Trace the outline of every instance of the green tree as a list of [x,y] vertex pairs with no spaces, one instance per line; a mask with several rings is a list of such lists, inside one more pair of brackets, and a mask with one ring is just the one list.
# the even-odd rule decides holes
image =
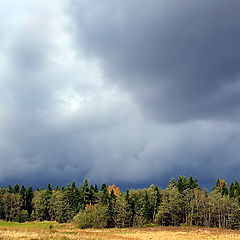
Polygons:
[[21,211],[23,200],[22,202],[22,198],[20,194],[16,194],[8,192],[7,192],[3,195],[2,204],[3,202],[5,216],[7,221],[15,221],[17,216]]
[[50,184],[48,184],[46,189],[45,190],[46,194],[51,195],[52,193],[52,188]]
[[81,200],[83,204],[83,209],[87,206],[85,205],[89,205],[90,203],[90,190],[88,184],[88,180],[86,179],[84,179],[84,181],[80,188],[80,192]]
[[147,221],[148,224],[150,222],[152,218],[151,213],[151,209],[150,202],[146,191],[143,203],[143,208],[142,210],[144,219]]
[[115,225],[114,218],[114,212],[116,201],[116,196],[114,194],[113,189],[108,197],[108,205],[107,203],[108,209],[108,213],[110,225],[113,226]]
[[147,193],[149,197],[150,207],[151,214],[151,218],[152,222],[154,220],[156,215],[161,202],[161,200],[160,189],[156,186],[152,184],[147,191],[148,191]]
[[29,186],[26,192],[26,209],[28,213],[28,216],[31,216],[32,210],[33,210],[32,201],[34,195],[34,191],[32,187],[33,186]]
[[19,191],[20,194],[22,198],[23,202],[22,209],[26,209],[26,204],[27,206],[26,200],[27,202],[26,197],[26,189],[24,185],[22,185]]
[[114,221],[116,226],[119,227],[130,227],[132,223],[132,218],[133,214],[131,210],[131,208],[127,200],[126,201],[126,197],[123,193],[119,193],[116,199],[116,202],[114,208]]
[[235,196],[235,187],[234,183],[231,183],[229,191],[229,196],[232,198],[236,197]]
[[189,185],[189,182],[186,176],[181,176],[178,178],[177,187],[180,193],[184,193],[182,192],[190,187]]
[[50,220],[49,211],[49,205],[51,195],[49,195],[49,192],[45,190],[40,190],[36,192],[35,192],[32,200],[33,206],[33,208],[32,217],[37,220],[41,221],[46,220]]
[[157,214],[156,215],[155,222],[161,225],[176,225],[181,223],[181,217],[183,209],[184,203],[183,199],[181,194],[176,187],[169,187],[164,191],[163,192],[163,199],[161,203]]
[[200,188],[199,184],[198,186],[198,182],[197,178],[192,179],[194,178],[191,176],[190,176],[188,181],[189,183],[189,188],[191,189]]
[[72,219],[75,214],[75,212],[71,208],[68,199],[67,193],[62,191],[56,191],[51,195],[49,209],[49,214],[51,218],[51,220],[58,221],[56,222],[62,223],[66,222],[71,219]]
[[172,178],[171,179],[169,183],[168,188],[171,188],[177,186],[177,184],[174,177]]
[[99,189],[98,191],[98,187],[95,183],[94,190],[95,191],[93,192],[98,193]]
[[19,185],[17,184],[16,184],[13,189],[12,192],[15,194],[19,193],[20,189]]
[[104,184],[106,183],[102,184],[100,191],[98,192],[96,198],[97,198],[99,203],[106,205],[108,205],[108,200],[109,196],[106,184]]
[[222,179],[217,179],[217,182],[214,188],[212,189],[215,190],[223,195],[228,195],[228,186],[226,182]]
[[2,187],[0,190],[0,219],[5,219],[4,206],[4,194],[8,191],[6,189]]
[[71,218],[75,215],[81,210],[79,209],[84,209],[84,204],[81,198],[79,189],[77,187],[74,181],[72,184],[67,186],[64,191],[68,200],[70,208],[72,213]]
[[9,183],[7,190],[9,193],[12,193],[13,191],[12,187]]

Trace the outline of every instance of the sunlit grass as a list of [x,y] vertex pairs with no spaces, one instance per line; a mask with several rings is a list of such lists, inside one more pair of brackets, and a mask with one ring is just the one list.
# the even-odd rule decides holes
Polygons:
[[231,240],[240,239],[240,231],[236,231],[223,229],[213,229],[190,227],[157,227],[135,228],[130,228],[120,229],[116,228],[110,229],[88,229],[82,230],[78,229],[72,224],[59,224],[55,222],[37,222],[17,223],[0,221],[0,239],[3,240],[17,239],[34,240],[98,240],[118,240],[122,239],[131,240],[144,240],[148,239],[155,240],[222,240]]
[[0,229],[3,228],[7,227],[8,228],[27,228],[48,229],[52,227],[60,226],[61,225],[55,222],[46,221],[40,222],[35,221],[33,222],[28,222],[22,223],[12,222],[0,221]]

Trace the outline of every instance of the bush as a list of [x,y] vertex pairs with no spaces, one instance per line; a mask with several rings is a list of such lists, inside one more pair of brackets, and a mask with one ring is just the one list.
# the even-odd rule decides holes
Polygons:
[[77,227],[82,229],[87,228],[93,227],[92,226],[92,211],[94,210],[90,209],[86,209],[81,211],[74,217],[73,221],[76,226],[77,224]]
[[16,221],[20,223],[22,223],[26,221],[27,219],[28,221],[28,211],[27,210],[23,210],[16,216],[15,221]]
[[136,214],[133,220],[133,225],[134,227],[138,226],[142,226],[146,224],[146,221],[143,216],[137,215]]
[[73,221],[77,226],[78,227],[82,229],[87,228],[103,228],[107,227],[109,218],[108,213],[108,207],[104,205],[100,204],[96,204],[91,208],[87,207],[86,209],[81,211],[74,217]]

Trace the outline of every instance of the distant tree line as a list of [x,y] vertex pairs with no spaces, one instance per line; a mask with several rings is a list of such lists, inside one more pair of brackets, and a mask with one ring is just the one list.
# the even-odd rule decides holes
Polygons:
[[173,177],[166,189],[162,189],[152,184],[149,188],[143,189],[121,191],[116,185],[109,186],[102,184],[99,190],[98,185],[89,185],[87,178],[79,188],[75,182],[59,189],[58,185],[53,191],[49,183],[46,189],[38,189],[34,191],[32,187],[18,186],[3,188],[0,189],[0,219],[20,222],[37,220],[41,221],[48,220],[56,221],[62,223],[72,221],[80,228],[97,227],[95,228],[114,227],[126,227],[139,226],[153,224],[165,226],[182,224],[209,227],[229,228],[236,229],[240,228],[240,186],[238,181],[232,182],[229,188],[224,180],[218,179],[216,184],[210,193],[205,189],[201,189],[196,178],[181,176],[176,180]]

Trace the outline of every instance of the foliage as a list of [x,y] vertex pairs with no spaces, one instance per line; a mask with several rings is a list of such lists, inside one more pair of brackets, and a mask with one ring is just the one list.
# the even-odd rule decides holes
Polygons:
[[58,221],[56,222],[63,223],[68,221],[68,220],[73,218],[74,214],[73,215],[73,210],[71,210],[69,202],[67,196],[66,192],[56,191],[51,196],[49,204],[49,213],[51,220]]
[[96,228],[102,228],[107,227],[109,219],[108,212],[108,208],[105,206],[101,204],[97,204],[92,208],[87,207],[85,210],[82,210],[74,217],[73,222],[80,228],[91,228],[89,227]]
[[10,184],[7,188],[0,188],[0,219],[11,221],[23,222],[30,220],[37,220],[41,221],[52,220],[61,223],[69,222],[74,219],[75,224],[81,228],[92,227],[98,228],[107,227],[124,227],[139,226],[151,224],[166,225],[178,225],[183,224],[196,226],[240,229],[240,186],[238,181],[232,182],[229,189],[227,183],[222,179],[218,179],[216,184],[209,194],[206,189],[201,189],[196,178],[181,176],[178,179],[172,178],[166,189],[161,189],[157,186],[152,184],[149,188],[133,190],[123,192],[115,185],[107,186],[104,182],[99,191],[97,185],[89,185],[88,180],[85,178],[82,184],[79,188],[74,181],[65,187],[59,188],[57,185],[54,191],[49,183],[45,190],[39,189],[35,191],[31,186],[26,189],[24,185],[20,187],[16,184],[13,188]]
[[16,221],[20,223],[22,223],[28,220],[28,211],[26,210],[21,210],[17,215],[15,218],[15,222]]
[[3,204],[4,208],[5,218],[7,221],[12,221],[16,220],[16,217],[20,214],[23,202],[21,195],[19,194],[10,193],[8,190],[3,196]]
[[113,192],[114,195],[117,196],[119,196],[117,195],[121,192],[120,191],[119,187],[115,186],[116,185],[112,185],[107,188],[109,194],[111,194]]
[[44,220],[48,220],[50,219],[49,212],[49,206],[50,196],[50,192],[45,190],[38,190],[40,191],[36,191],[34,194],[32,202],[33,202],[33,209],[34,209],[32,213],[32,217],[37,220],[43,221]]
[[118,227],[129,227],[131,226],[132,218],[133,212],[132,214],[131,207],[126,199],[125,195],[123,193],[119,193],[121,194],[118,194],[116,201],[114,212],[115,213],[113,218],[114,218],[115,225]]
[[156,216],[155,222],[161,225],[176,225],[180,223],[181,215],[181,213],[183,209],[183,199],[180,192],[178,191],[177,187],[168,187],[163,193],[163,200],[159,208],[159,210]]

